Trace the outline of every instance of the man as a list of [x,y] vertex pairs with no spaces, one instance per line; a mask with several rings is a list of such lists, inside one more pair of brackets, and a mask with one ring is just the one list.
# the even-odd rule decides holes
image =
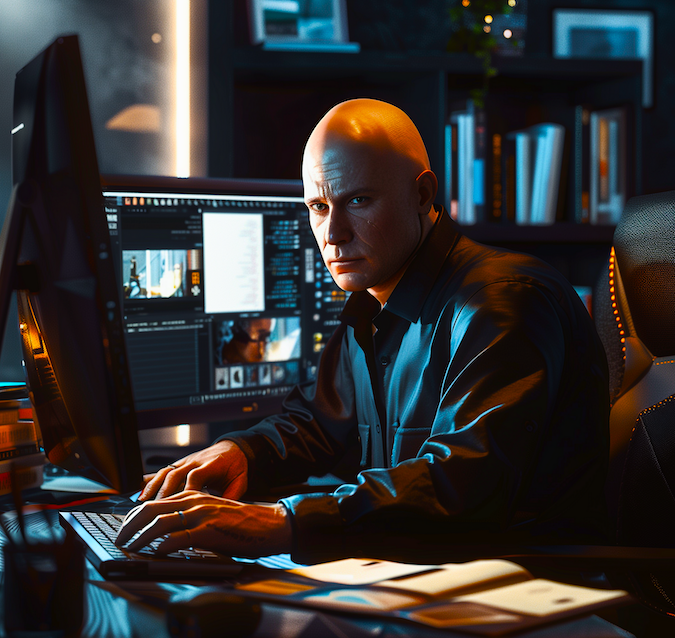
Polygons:
[[[588,315],[573,289],[555,270],[530,257],[482,246],[464,237],[445,212],[433,205],[438,185],[421,138],[412,121],[394,105],[361,98],[336,105],[318,124],[305,146],[302,173],[311,226],[328,269],[341,289],[353,292],[342,313],[342,322],[324,350],[316,383],[295,389],[287,399],[285,412],[162,469],[148,482],[141,498],[147,502],[129,514],[117,542],[123,544],[141,530],[127,548],[135,551],[156,537],[170,534],[160,545],[163,552],[190,545],[216,549],[227,554],[255,556],[291,551],[296,561],[309,562],[359,555],[413,558],[419,541],[430,537],[452,542],[596,542],[602,532],[603,487],[607,453],[607,377],[605,356]],[[329,471],[359,437],[363,469],[355,482],[330,493],[296,495],[269,506],[238,502],[250,488],[291,483]],[[206,487],[224,498],[195,491]]]

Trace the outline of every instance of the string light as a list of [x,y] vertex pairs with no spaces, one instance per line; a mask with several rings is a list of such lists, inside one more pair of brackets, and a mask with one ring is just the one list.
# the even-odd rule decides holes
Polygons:
[[504,29],[503,35],[506,39],[510,39],[512,36],[513,35],[511,30],[510,29],[506,29],[505,31]]
[[516,0],[508,0],[507,4],[511,7],[515,7],[516,5]]
[[486,33],[490,33],[491,29],[491,28],[489,25],[485,25],[483,28],[484,32]]
[[466,7],[470,6],[470,0],[462,0],[462,4],[465,8]]
[[493,21],[493,16],[488,14],[484,18],[485,23],[487,24],[491,24]]

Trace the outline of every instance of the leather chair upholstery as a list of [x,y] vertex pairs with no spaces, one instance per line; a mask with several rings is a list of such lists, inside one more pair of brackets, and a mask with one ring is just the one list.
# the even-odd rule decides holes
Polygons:
[[[614,235],[613,246],[607,267],[596,287],[593,303],[593,315],[606,351],[610,372],[610,462],[607,486],[609,511],[616,524],[616,543],[626,546],[651,547],[675,547],[675,191],[629,199]],[[663,611],[675,613],[675,576],[650,573],[634,575],[643,597]]]

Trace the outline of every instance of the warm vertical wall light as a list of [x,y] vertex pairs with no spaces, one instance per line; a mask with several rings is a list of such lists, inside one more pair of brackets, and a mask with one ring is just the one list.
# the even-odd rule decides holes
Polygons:
[[176,137],[176,176],[181,177],[188,177],[190,173],[190,41],[190,0],[176,0],[176,9],[175,13],[176,25],[176,127],[175,131]]

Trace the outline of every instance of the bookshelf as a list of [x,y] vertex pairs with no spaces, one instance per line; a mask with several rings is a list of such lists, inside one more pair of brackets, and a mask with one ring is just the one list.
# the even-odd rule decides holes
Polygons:
[[[319,118],[338,101],[355,97],[372,97],[393,102],[406,111],[416,123],[426,143],[432,164],[441,182],[446,160],[444,130],[453,105],[466,98],[471,90],[482,86],[481,64],[475,57],[431,52],[410,53],[364,50],[356,54],[268,51],[246,44],[247,34],[241,32],[241,15],[236,22],[237,3],[211,3],[210,28],[209,173],[218,176],[298,179],[304,142]],[[623,107],[626,113],[627,197],[642,193],[642,64],[638,61],[562,60],[541,58],[495,58],[498,75],[491,80],[485,105],[488,131],[508,132],[543,122],[561,123],[567,131],[574,131],[575,109],[579,104],[592,110]],[[466,226],[467,234],[476,240],[541,254],[550,261],[563,265],[563,257],[586,261],[588,273],[573,284],[593,285],[611,242],[612,227],[574,224],[574,211],[573,152],[567,151],[563,160],[562,194],[557,223],[546,227],[516,226],[501,220]],[[575,268],[560,268],[567,274],[585,267]],[[438,201],[445,200],[445,193],[440,192]]]

